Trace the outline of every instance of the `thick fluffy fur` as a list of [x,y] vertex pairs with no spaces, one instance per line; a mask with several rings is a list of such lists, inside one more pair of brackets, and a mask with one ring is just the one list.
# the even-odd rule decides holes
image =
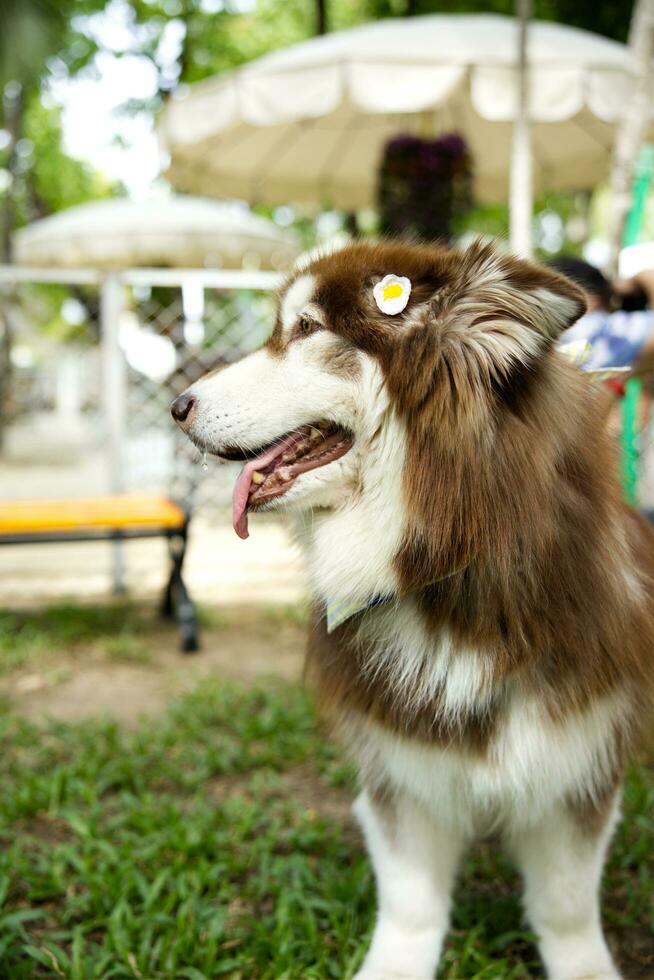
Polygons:
[[[619,785],[626,757],[649,720],[654,688],[654,534],[622,503],[616,472],[615,448],[605,430],[602,391],[554,351],[552,342],[585,308],[576,286],[548,270],[503,255],[480,243],[464,252],[388,243],[354,245],[300,267],[281,291],[279,320],[265,350],[193,386],[197,408],[188,429],[192,439],[215,452],[236,444],[251,449],[303,424],[328,418],[354,432],[354,448],[340,460],[301,476],[276,506],[296,513],[316,604],[307,669],[320,703],[346,737],[359,765],[364,790],[357,806],[378,880],[379,914],[372,945],[359,977],[428,978],[436,968],[448,918],[449,893],[460,854],[474,836],[499,829],[524,871],[526,906],[551,978],[614,977],[618,975],[602,937],[597,897],[603,858],[617,814]],[[387,317],[374,304],[372,286],[389,272],[410,278],[413,289],[405,312]],[[361,613],[329,636],[324,625],[327,600],[369,599],[382,594],[390,601]],[[302,315],[316,325],[308,334],[295,328]]]

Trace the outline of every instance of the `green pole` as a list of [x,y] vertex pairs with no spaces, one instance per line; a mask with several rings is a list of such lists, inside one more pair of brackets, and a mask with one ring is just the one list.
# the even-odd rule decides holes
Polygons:
[[622,247],[637,243],[642,225],[644,216],[646,201],[654,168],[654,145],[646,144],[641,147],[635,170],[632,197],[632,203],[626,219]]
[[[635,505],[638,498],[639,469],[638,427],[639,419],[639,408],[642,391],[642,382],[636,378],[632,378],[627,381],[622,406],[621,451],[621,466],[624,491],[626,499],[629,503]],[[623,246],[635,244],[638,240],[643,220],[646,200],[654,170],[654,146],[648,144],[641,147],[636,167],[632,197],[632,204],[626,220],[623,239]]]
[[621,437],[621,472],[624,492],[627,502],[632,505],[636,505],[638,500],[639,464],[638,433],[638,419],[642,385],[641,381],[636,378],[630,378],[626,383],[621,409],[622,418]]

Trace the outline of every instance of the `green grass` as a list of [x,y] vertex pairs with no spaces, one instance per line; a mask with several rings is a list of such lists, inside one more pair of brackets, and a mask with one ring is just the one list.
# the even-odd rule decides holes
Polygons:
[[121,660],[121,648],[127,660],[144,659],[145,653],[142,644],[139,656],[136,650],[140,637],[152,624],[142,608],[125,600],[99,605],[85,605],[62,603],[36,610],[0,612],[0,673],[7,673],[26,665],[36,666],[57,650],[64,650],[73,654],[82,647],[92,646],[102,649],[108,644],[108,656]]
[[304,603],[298,603],[289,605],[277,605],[264,607],[263,613],[267,622],[276,627],[290,626],[301,627],[305,627],[309,624],[310,616],[310,610],[308,604]]
[[104,651],[107,657],[113,661],[141,665],[149,664],[153,660],[147,644],[137,636],[126,631],[109,637],[104,641]]
[[[215,978],[340,978],[349,976],[361,960],[372,922],[374,899],[371,875],[357,835],[346,817],[345,803],[354,791],[353,777],[335,749],[319,735],[308,700],[298,688],[270,682],[256,690],[246,691],[213,683],[184,698],[163,718],[128,733],[107,722],[37,728],[7,713],[1,722],[3,751],[0,761],[0,976],[13,978]],[[537,957],[521,919],[516,876],[510,866],[489,847],[468,860],[456,899],[453,928],[440,975],[449,978],[520,978],[540,975]],[[654,956],[651,927],[654,778],[644,768],[631,774],[626,800],[627,819],[617,837],[606,887],[606,920],[623,950]],[[650,936],[649,954],[642,937]]]
[[[156,627],[168,629],[173,636],[176,629],[174,622],[165,624],[154,607],[149,609],[126,600],[117,600],[108,603],[81,605],[77,603],[58,603],[44,608],[15,611],[0,611],[0,676],[27,666],[38,668],[55,652],[72,656],[91,647],[109,660],[145,665],[153,660],[148,647],[148,634]],[[276,628],[307,626],[309,609],[303,604],[292,605],[257,608],[256,618],[259,623]],[[197,609],[200,630],[225,630],[234,625],[234,611],[226,611],[220,607],[200,604]],[[244,616],[242,610],[235,615]]]

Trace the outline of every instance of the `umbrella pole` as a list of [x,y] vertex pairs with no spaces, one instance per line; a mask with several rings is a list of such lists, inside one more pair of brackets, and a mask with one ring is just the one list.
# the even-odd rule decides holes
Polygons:
[[528,25],[531,14],[532,0],[516,0],[516,11],[518,27],[518,102],[513,126],[511,158],[509,203],[510,241],[511,248],[518,254],[524,257],[530,257],[532,252],[533,183],[532,178],[532,152],[528,114],[528,78],[527,45]]
[[[613,277],[618,271],[618,261],[621,246],[634,243],[625,241],[625,225],[630,207],[634,210],[636,206],[633,196],[632,185],[638,154],[650,117],[651,90],[654,73],[652,66],[652,57],[654,53],[654,0],[637,0],[633,10],[630,29],[629,44],[634,76],[634,86],[630,99],[626,102],[616,135],[611,177],[611,209],[609,229],[609,255],[605,271]],[[636,218],[632,217],[632,228]]]

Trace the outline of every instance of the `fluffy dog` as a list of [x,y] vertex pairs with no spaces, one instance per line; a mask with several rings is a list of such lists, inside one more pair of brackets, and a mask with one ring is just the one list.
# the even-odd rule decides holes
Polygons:
[[553,349],[556,338],[585,308],[579,288],[560,275],[478,243],[465,251],[384,243],[355,245],[304,263],[281,288],[276,325],[266,346],[233,366],[202,378],[173,404],[174,417],[199,448],[245,464],[234,489],[234,528],[245,537],[249,512],[274,509],[293,513],[307,562],[315,609],[307,666],[319,699],[356,757],[363,789],[356,806],[376,875],[379,909],[372,943],[358,978],[431,978],[448,925],[450,892],[461,854],[474,837],[499,830],[524,874],[526,907],[550,978],[618,977],[601,931],[598,890],[606,850],[617,819],[622,771],[651,710],[654,684],[654,533],[621,499],[611,438],[605,433],[599,388]]

